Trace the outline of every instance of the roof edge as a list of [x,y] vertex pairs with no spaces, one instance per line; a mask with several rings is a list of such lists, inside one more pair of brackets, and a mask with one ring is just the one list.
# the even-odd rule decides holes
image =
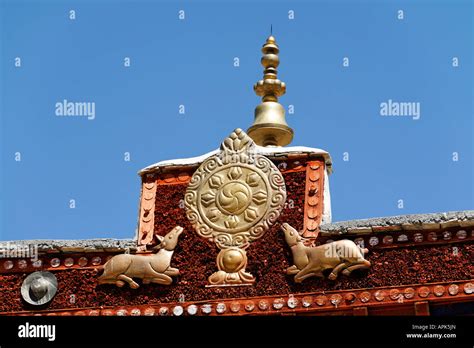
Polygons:
[[[287,154],[291,154],[293,158],[299,154],[303,157],[309,155],[322,156],[325,160],[326,165],[330,174],[332,171],[332,160],[330,154],[326,151],[321,149],[302,146],[278,147],[264,147],[256,145],[258,153],[274,160],[281,160],[287,158]],[[137,173],[141,176],[164,169],[178,168],[182,169],[189,168],[189,169],[197,167],[208,158],[218,153],[221,150],[217,149],[199,156],[186,158],[166,160],[158,162],[142,169]]]
[[344,221],[320,225],[321,235],[361,234],[381,232],[389,230],[393,231],[400,230],[415,230],[438,229],[452,227],[465,227],[474,226],[474,210],[468,210],[464,211],[456,211],[435,213],[402,215],[364,219]]

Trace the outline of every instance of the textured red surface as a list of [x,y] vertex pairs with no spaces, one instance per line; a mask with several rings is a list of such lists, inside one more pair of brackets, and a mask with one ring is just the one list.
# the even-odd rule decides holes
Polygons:
[[[402,285],[471,279],[473,275],[472,255],[474,254],[474,245],[456,244],[441,246],[383,250],[369,254],[368,258],[373,265],[369,272],[355,274],[349,278],[342,277],[335,282],[313,278],[308,279],[301,284],[294,284],[292,277],[284,275],[284,268],[290,264],[289,252],[280,235],[275,238],[268,234],[249,250],[249,269],[257,278],[257,283],[250,287],[216,288],[204,288],[207,278],[214,270],[214,257],[208,251],[206,244],[193,234],[187,234],[177,252],[173,264],[180,268],[182,274],[178,278],[176,284],[168,287],[152,284],[142,286],[138,289],[120,288],[110,285],[96,286],[96,278],[100,271],[96,270],[83,270],[73,269],[55,272],[59,285],[58,293],[47,308],[52,309],[128,305],[178,301],[180,294],[184,294],[186,302],[210,299],[298,293],[327,290],[354,289],[396,285]],[[0,282],[0,311],[16,311],[33,309],[21,301],[20,286],[26,274],[1,275]],[[186,257],[184,252],[189,247],[199,253],[193,257]],[[453,247],[457,247],[457,257],[453,253]],[[74,294],[74,303],[70,302]]]
[[[314,278],[307,279],[301,284],[295,284],[292,277],[283,272],[291,264],[291,256],[280,229],[280,224],[286,221],[298,229],[302,229],[305,171],[285,174],[288,193],[288,206],[283,210],[278,223],[274,226],[259,240],[251,244],[247,252],[249,260],[247,270],[257,278],[255,285],[246,287],[206,288],[208,276],[216,270],[215,260],[218,250],[214,245],[198,236],[187,221],[182,202],[187,185],[159,185],[157,193],[155,229],[163,235],[176,225],[184,226],[185,232],[181,236],[172,261],[172,266],[180,269],[181,274],[172,286],[144,285],[134,291],[128,287],[118,288],[112,285],[96,285],[96,280],[100,270],[69,269],[55,272],[59,285],[58,294],[46,308],[51,309],[150,304],[162,302],[176,302],[182,293],[187,301],[199,301],[210,299],[292,294],[327,290],[354,289],[396,285],[402,285],[471,279],[474,272],[473,266],[474,244],[454,244],[439,246],[423,246],[374,251],[367,255],[373,266],[364,273],[355,273],[350,278],[342,277],[335,282]],[[20,292],[21,283],[27,274],[12,274],[0,276],[0,312],[29,310],[33,308],[22,302]]]

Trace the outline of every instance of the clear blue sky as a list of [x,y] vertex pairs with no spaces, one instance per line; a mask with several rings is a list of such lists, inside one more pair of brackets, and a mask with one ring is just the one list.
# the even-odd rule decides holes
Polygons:
[[[473,170],[473,1],[250,1],[228,2],[180,1],[41,1],[1,0],[1,143],[0,239],[68,239],[102,237],[128,238],[134,236],[137,220],[140,186],[137,170],[163,159],[196,156],[214,149],[236,127],[247,128],[253,120],[253,111],[259,101],[251,86],[261,78],[260,49],[269,33],[270,23],[281,50],[279,76],[287,85],[287,94],[280,99],[283,106],[294,105],[295,113],[286,118],[295,131],[294,145],[317,147],[331,152],[335,173],[330,177],[333,221],[393,215],[474,209]],[[408,117],[381,117],[379,104],[388,100],[421,103],[421,116],[418,121]],[[95,119],[55,116],[55,104],[64,100],[78,102],[96,102]],[[123,67],[124,57],[131,57],[131,67]],[[69,20],[69,10],[76,10],[76,20]],[[185,116],[178,113],[179,104],[185,104]],[[124,152],[130,152],[132,161],[124,162]],[[240,58],[240,68],[233,67],[234,57]],[[179,10],[185,10],[185,21],[178,18]],[[399,9],[404,10],[404,20],[397,19]],[[343,57],[349,57],[349,67],[343,67]],[[459,67],[452,67],[453,57],[458,57]],[[21,58],[21,67],[15,67],[15,57]],[[76,201],[75,210],[69,207],[70,198]],[[288,10],[294,10],[294,20],[288,18]],[[15,161],[15,152],[21,152],[21,161]],[[349,161],[343,161],[343,152],[349,152]],[[453,152],[458,152],[459,160],[453,162]],[[403,210],[398,207],[398,199],[403,199]]]

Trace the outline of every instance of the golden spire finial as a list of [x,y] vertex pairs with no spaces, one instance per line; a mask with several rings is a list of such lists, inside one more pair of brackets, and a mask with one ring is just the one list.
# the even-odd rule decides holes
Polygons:
[[263,55],[261,59],[261,63],[264,68],[264,77],[254,85],[254,90],[257,95],[262,97],[262,103],[255,108],[255,119],[253,125],[248,129],[247,133],[258,145],[265,146],[284,146],[290,143],[293,137],[293,130],[287,124],[285,118],[285,111],[282,105],[278,103],[278,98],[286,93],[286,84],[277,78],[277,68],[279,64],[279,48],[273,35],[270,35],[263,46],[262,51]]

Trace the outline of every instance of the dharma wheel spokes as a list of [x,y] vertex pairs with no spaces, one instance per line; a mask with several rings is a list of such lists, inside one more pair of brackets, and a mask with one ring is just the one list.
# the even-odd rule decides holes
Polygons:
[[266,157],[257,153],[254,141],[242,129],[236,129],[221,145],[220,152],[205,160],[194,174],[186,192],[185,201],[187,212],[187,216],[200,236],[213,241],[221,249],[216,260],[218,270],[208,278],[210,286],[243,285],[251,284],[256,280],[250,273],[246,272],[247,256],[245,249],[255,240],[261,237],[277,219],[286,201],[286,191],[284,179],[277,167]]

